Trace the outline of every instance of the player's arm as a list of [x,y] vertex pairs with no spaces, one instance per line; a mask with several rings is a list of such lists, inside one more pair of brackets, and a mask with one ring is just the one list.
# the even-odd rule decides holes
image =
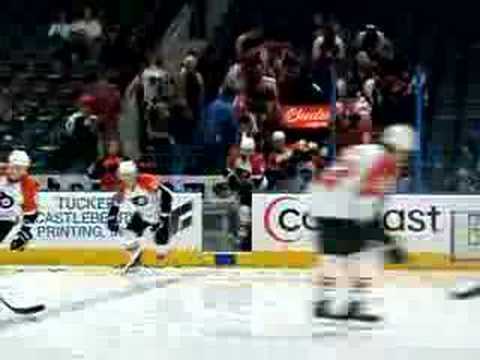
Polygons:
[[151,193],[155,193],[159,203],[159,218],[157,223],[153,224],[145,221],[139,213],[135,213],[132,217],[128,226],[128,229],[138,234],[142,234],[146,228],[150,227],[155,230],[155,240],[156,244],[161,245],[167,244],[169,239],[170,219],[172,208],[173,196],[173,192],[160,182],[157,176],[147,174],[143,174],[138,177],[138,184],[144,189]]
[[112,200],[107,219],[107,226],[109,230],[113,233],[118,233],[119,229],[119,220],[120,204],[122,203],[123,199],[123,193],[124,192],[120,191],[113,196]]
[[165,186],[159,182],[157,192],[159,192],[160,198],[160,219],[159,226],[155,234],[155,240],[156,244],[161,245],[167,244],[170,236],[170,230],[171,218],[173,199],[173,192]]
[[[385,193],[395,186],[396,181],[398,174],[398,170],[394,159],[390,157],[384,157],[377,161],[374,165],[364,180],[363,184],[362,193],[366,195],[374,196],[383,200]],[[398,244],[396,238],[386,233],[385,232],[381,223],[378,222],[383,221],[382,212],[377,219],[372,220],[378,225],[374,226],[381,232],[379,238],[383,239],[384,244],[390,249],[386,251],[386,257],[387,261],[396,264],[405,262],[407,258],[404,250]]]
[[383,157],[375,163],[365,177],[362,182],[362,188],[361,190],[362,194],[383,197],[384,194],[395,186],[396,181],[398,173],[397,167],[394,159],[390,157]]
[[9,248],[13,251],[23,251],[26,245],[33,237],[32,232],[32,228],[38,217],[38,194],[40,186],[36,180],[29,176],[21,183],[24,202],[22,206],[23,213],[23,217],[20,229],[11,243]]

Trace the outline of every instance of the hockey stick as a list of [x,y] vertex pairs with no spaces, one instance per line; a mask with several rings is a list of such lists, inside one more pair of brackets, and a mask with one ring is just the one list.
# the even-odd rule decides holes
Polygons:
[[449,290],[449,298],[456,300],[466,300],[474,298],[480,296],[480,283],[477,281],[471,281],[463,284],[461,283],[457,285],[452,289]]
[[46,309],[45,305],[42,304],[36,305],[29,307],[16,307],[12,305],[4,299],[5,298],[0,297],[0,302],[13,312],[17,314],[26,315],[34,314],[45,310]]

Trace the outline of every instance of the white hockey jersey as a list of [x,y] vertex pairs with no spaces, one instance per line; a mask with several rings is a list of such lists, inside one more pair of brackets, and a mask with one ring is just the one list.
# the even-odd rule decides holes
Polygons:
[[311,189],[312,193],[310,211],[312,216],[317,217],[366,220],[373,219],[382,209],[384,193],[394,186],[398,172],[394,156],[386,151],[382,145],[364,144],[350,147],[344,150],[335,163],[323,171],[320,175],[312,184]]
[[[137,178],[137,184],[133,189],[129,189],[123,184],[121,184],[121,189],[114,200],[120,208],[120,213],[129,214],[138,213],[145,222],[152,224],[157,224],[160,220],[162,214],[171,212],[171,195],[167,190],[162,188],[157,176],[146,174],[140,174]],[[126,219],[121,218],[120,224],[123,229],[128,225]]]

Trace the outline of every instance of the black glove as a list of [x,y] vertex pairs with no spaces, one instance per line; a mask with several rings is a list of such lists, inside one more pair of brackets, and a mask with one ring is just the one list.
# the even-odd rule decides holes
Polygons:
[[109,230],[113,233],[118,233],[119,231],[119,224],[118,219],[119,207],[117,206],[112,206],[110,209],[107,220],[107,226]]
[[155,233],[155,243],[158,245],[167,245],[169,240],[170,230],[170,216],[162,216],[161,218],[162,222],[160,226],[158,228]]
[[129,225],[128,223],[127,229],[133,232],[138,236],[142,236],[144,231],[148,227],[153,225],[149,223],[144,221],[141,216],[138,212],[135,212],[130,220]]
[[408,258],[406,251],[401,248],[397,243],[393,237],[386,234],[384,236],[384,242],[386,246],[390,246],[393,247],[385,252],[385,256],[387,263],[394,264],[402,264],[407,262]]
[[392,249],[387,251],[385,255],[387,262],[391,264],[403,264],[407,262],[408,258],[407,254],[404,250],[399,247],[396,247]]
[[10,246],[10,250],[13,251],[22,251],[24,250],[26,245],[33,237],[30,226],[25,226],[24,224],[20,230],[15,239],[11,242]]

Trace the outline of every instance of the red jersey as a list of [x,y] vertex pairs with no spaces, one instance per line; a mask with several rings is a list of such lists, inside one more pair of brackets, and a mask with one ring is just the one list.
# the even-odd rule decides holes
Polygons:
[[227,161],[227,165],[229,169],[241,168],[248,171],[253,177],[263,177],[265,173],[266,167],[266,162],[263,154],[258,152],[248,156],[241,156],[238,147],[233,147],[230,151],[230,153]]
[[358,145],[347,148],[336,162],[322,172],[312,185],[312,215],[317,216],[327,216],[345,218],[372,217],[382,203],[384,194],[392,188],[398,176],[398,169],[395,159],[382,145]]

